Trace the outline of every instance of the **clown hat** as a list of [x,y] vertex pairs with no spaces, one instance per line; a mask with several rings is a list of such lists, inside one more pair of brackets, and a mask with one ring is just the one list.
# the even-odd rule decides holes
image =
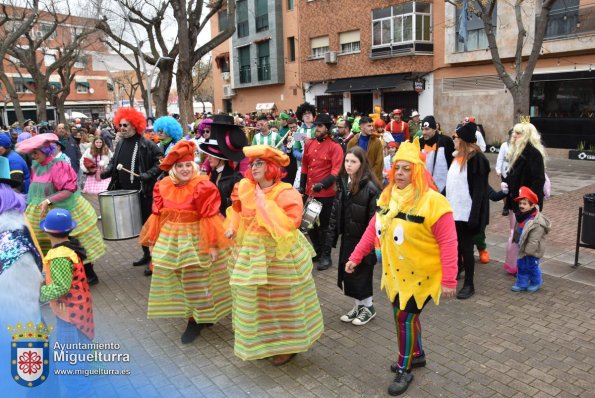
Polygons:
[[174,145],[173,148],[169,151],[168,155],[164,158],[159,167],[165,171],[169,171],[173,167],[175,163],[181,162],[192,161],[194,160],[194,155],[196,151],[196,144],[192,141],[183,140]]
[[16,151],[22,153],[30,153],[48,144],[55,143],[59,141],[58,136],[52,133],[47,133],[43,134],[39,134],[32,137],[16,144]]
[[69,211],[61,208],[57,208],[49,211],[45,218],[40,223],[40,229],[45,232],[53,234],[64,234],[69,232],[75,229],[78,224],[73,220]]
[[272,147],[268,145],[251,145],[253,146],[248,146],[243,149],[246,156],[252,160],[255,159],[261,159],[270,161],[280,166],[285,167],[289,165],[290,160],[288,156],[282,151]]

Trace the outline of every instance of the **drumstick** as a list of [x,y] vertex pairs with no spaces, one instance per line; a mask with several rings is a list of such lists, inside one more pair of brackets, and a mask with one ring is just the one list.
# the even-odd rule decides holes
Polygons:
[[116,168],[118,169],[116,170],[121,170],[126,172],[132,175],[140,178],[141,177],[137,174],[125,168],[124,168],[122,164],[118,164]]

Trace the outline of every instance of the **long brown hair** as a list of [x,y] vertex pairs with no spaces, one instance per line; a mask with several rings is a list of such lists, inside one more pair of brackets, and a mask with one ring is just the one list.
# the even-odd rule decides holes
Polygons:
[[[369,162],[367,157],[367,153],[361,147],[355,146],[347,151],[346,155],[351,154],[355,156],[361,162],[360,167],[356,173],[351,177],[351,181],[348,187],[351,194],[354,195],[358,193],[360,188],[360,182],[364,179],[370,180],[380,189],[382,186],[380,182],[376,176],[370,168]],[[347,175],[345,168],[345,161],[343,161],[341,172],[342,175]]]
[[[92,156],[95,157],[100,156],[104,156],[109,154],[109,148],[106,144],[104,139],[101,137],[96,137],[92,140],[90,150]],[[102,143],[102,147],[103,148],[99,149],[95,146],[95,141],[96,141],[101,139]]]
[[480,148],[477,144],[467,142],[459,138],[459,148],[453,155],[454,157],[461,156],[463,160],[460,166],[460,170],[462,171],[466,164],[468,160],[476,154],[482,152]]

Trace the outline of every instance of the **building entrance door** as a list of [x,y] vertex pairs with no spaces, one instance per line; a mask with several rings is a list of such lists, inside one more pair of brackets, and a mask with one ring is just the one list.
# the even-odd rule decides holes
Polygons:
[[364,93],[360,94],[351,94],[351,112],[357,111],[363,115],[367,115],[373,112],[373,97],[372,93]]

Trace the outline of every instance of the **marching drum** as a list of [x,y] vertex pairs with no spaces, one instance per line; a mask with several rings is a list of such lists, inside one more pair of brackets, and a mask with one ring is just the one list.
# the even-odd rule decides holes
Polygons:
[[139,191],[133,190],[117,190],[113,191],[107,191],[99,193],[99,204],[102,224],[103,236],[105,240],[123,240],[137,237],[140,233],[143,224],[142,221],[140,205],[140,195]]
[[306,232],[314,227],[318,219],[322,209],[322,203],[312,197],[308,197],[304,207],[300,229],[302,232]]

